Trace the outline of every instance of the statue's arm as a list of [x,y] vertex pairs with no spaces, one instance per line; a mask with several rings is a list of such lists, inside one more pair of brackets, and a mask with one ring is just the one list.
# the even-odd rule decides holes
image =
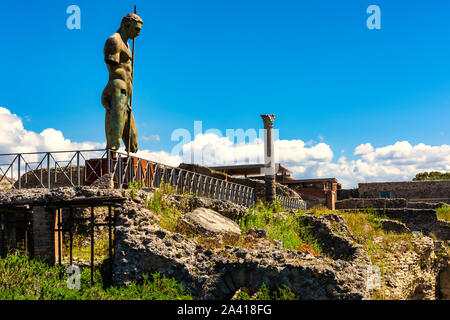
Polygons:
[[104,49],[104,59],[107,64],[112,65],[118,65],[120,62],[120,44],[114,36],[112,36],[106,41]]

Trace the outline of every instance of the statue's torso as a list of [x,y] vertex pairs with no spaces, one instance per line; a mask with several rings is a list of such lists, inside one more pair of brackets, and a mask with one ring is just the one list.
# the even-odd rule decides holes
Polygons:
[[124,80],[127,84],[129,91],[131,91],[132,87],[132,69],[131,64],[132,54],[127,43],[124,42],[119,34],[115,33],[107,40],[105,46],[104,50],[105,60],[109,58],[115,62],[113,63],[107,63],[107,67],[109,72],[109,81],[116,79]]

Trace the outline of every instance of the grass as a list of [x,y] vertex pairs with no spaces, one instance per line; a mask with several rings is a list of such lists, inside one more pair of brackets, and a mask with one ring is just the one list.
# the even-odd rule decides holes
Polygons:
[[392,263],[392,257],[402,258],[400,257],[409,251],[418,251],[413,242],[415,235],[409,234],[399,234],[384,231],[379,219],[386,218],[384,215],[379,213],[374,210],[369,208],[361,212],[337,212],[343,216],[357,243],[361,244],[366,250],[370,259],[372,264],[378,266],[381,272],[381,288],[373,291],[372,296],[372,300],[382,300],[389,299],[385,284],[383,280],[385,276],[394,271],[395,267]]
[[439,208],[436,209],[436,213],[439,220],[441,220],[450,221],[450,206],[446,205],[444,205]]
[[322,251],[317,241],[314,237],[309,226],[304,223],[300,214],[280,214],[281,210],[277,202],[268,206],[261,202],[251,208],[250,208],[248,213],[240,219],[239,224],[241,229],[244,234],[248,232],[252,228],[261,228],[266,229],[268,236],[268,240],[274,242],[277,240],[282,240],[283,246],[284,249],[288,249],[306,251],[317,256],[317,255],[321,255]]
[[367,208],[362,212],[336,212],[343,216],[345,220],[353,235],[358,243],[363,244],[369,240],[378,237],[383,236],[385,233],[382,228],[380,221],[383,218],[387,218],[383,215],[371,208]]
[[255,297],[253,298],[246,292],[242,290],[239,290],[236,295],[235,300],[300,300],[300,298],[294,294],[290,288],[284,285],[282,287],[272,291],[263,283],[263,284],[256,293]]
[[192,210],[191,203],[192,197],[195,195],[189,194],[183,194],[178,206],[171,206],[165,198],[165,195],[176,194],[176,189],[172,186],[168,184],[163,184],[154,194],[147,204],[147,208],[155,213],[159,219],[159,226],[168,231],[180,233],[202,245],[212,249],[217,249],[222,248],[228,245],[233,246],[240,246],[244,247],[252,244],[246,243],[242,237],[237,239],[226,234],[222,235],[222,239],[215,238],[197,234],[186,228],[179,220],[181,215]]
[[[318,216],[328,214],[339,214],[343,216],[357,243],[362,245],[367,252],[372,264],[379,267],[382,274],[381,289],[372,290],[372,299],[389,299],[389,292],[383,278],[396,271],[392,258],[399,259],[408,252],[419,252],[412,240],[417,236],[410,234],[400,234],[384,231],[380,220],[388,217],[383,212],[379,212],[370,207],[358,212],[346,212],[332,211],[324,207],[315,207],[308,211]],[[295,212],[285,213],[278,201],[270,205],[259,202],[248,211],[238,222],[242,233],[241,238],[233,243],[229,242],[228,245],[245,247],[250,244],[243,241],[243,236],[252,228],[266,229],[269,241],[282,240],[284,249],[305,251],[317,256],[323,255],[323,251],[309,226],[303,217],[304,211],[300,210]],[[155,195],[151,208],[158,212],[161,218],[160,225],[169,230],[187,234],[198,242],[212,248],[216,248],[223,244],[218,244],[214,239],[190,234],[180,228],[177,220],[184,210],[179,208],[169,208],[161,195]],[[282,296],[282,300],[297,299],[288,288],[279,288],[276,292],[271,292],[263,286],[258,292],[257,299],[266,300],[276,299]],[[437,210],[439,219],[449,220],[450,207],[444,206]],[[241,291],[237,295],[237,299],[247,300],[251,298],[248,293]]]
[[[87,236],[80,234],[73,234],[73,242],[72,253],[74,259],[80,259],[86,261],[90,261],[91,257],[90,240],[89,236]],[[109,239],[108,232],[106,229],[96,233],[96,237],[94,243],[94,252],[96,261],[102,261],[109,257]],[[69,259],[70,246],[69,237],[65,234],[63,240],[62,255],[63,259]]]
[[309,252],[317,256],[322,254],[322,250],[306,224],[302,223],[302,219],[295,215],[287,214],[281,214],[284,210],[280,203],[276,200],[272,205],[267,205],[261,202],[250,208],[248,213],[238,221],[241,231],[241,237],[237,239],[224,234],[221,241],[211,237],[195,234],[190,231],[185,229],[178,219],[182,214],[191,210],[189,206],[191,195],[187,194],[183,195],[183,199],[180,207],[171,207],[165,199],[163,195],[172,194],[176,191],[170,185],[164,185],[154,193],[154,195],[147,205],[147,207],[158,215],[160,226],[168,231],[181,233],[201,244],[209,248],[216,249],[222,248],[228,245],[238,247],[249,247],[253,244],[243,237],[253,227],[266,229],[268,234],[268,240],[274,242],[277,240],[282,240],[284,249],[300,250]]
[[[336,211],[333,211],[324,206],[315,206],[308,210],[308,212],[309,212],[317,216],[329,214],[336,214]],[[307,211],[302,211],[302,212],[306,212]]]
[[[370,208],[365,210],[362,212],[339,212],[343,216],[357,243],[363,245],[367,250],[374,264],[378,261],[380,257],[386,255],[394,250],[398,253],[396,244],[400,242],[408,244],[406,250],[410,250],[412,246],[413,234],[398,234],[391,232],[385,232],[379,220],[387,217]],[[374,239],[378,239],[376,243],[374,243]]]
[[190,199],[193,195],[187,194],[183,195],[180,206],[179,207],[171,206],[165,198],[166,195],[171,195],[176,193],[176,189],[172,186],[168,184],[162,184],[160,188],[154,192],[153,197],[149,200],[147,204],[147,208],[152,211],[157,215],[160,220],[159,225],[163,228],[169,231],[173,232],[177,232],[184,233],[179,228],[178,218],[184,213],[190,211]]
[[95,275],[95,284],[91,287],[90,280],[90,268],[81,268],[81,274],[80,289],[70,289],[67,285],[67,280],[69,276],[64,267],[54,266],[50,266],[44,263],[31,259],[26,255],[18,253],[10,254],[5,258],[0,260],[0,300],[175,300],[179,299],[190,300],[193,298],[185,293],[182,285],[178,283],[173,279],[164,277],[157,273],[153,274],[149,276],[145,275],[141,284],[133,283],[127,286],[121,287],[104,287],[100,271],[96,268]]

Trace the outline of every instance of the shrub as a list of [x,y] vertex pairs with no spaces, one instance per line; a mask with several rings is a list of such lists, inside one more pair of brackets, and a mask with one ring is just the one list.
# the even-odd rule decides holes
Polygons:
[[450,206],[444,204],[444,205],[439,208],[436,209],[436,212],[438,219],[443,220],[450,221]]
[[413,181],[434,180],[450,180],[450,172],[443,173],[435,171],[431,171],[433,172],[425,172],[416,174],[416,175],[413,179]]
[[307,251],[315,255],[321,255],[321,249],[311,232],[309,226],[303,223],[301,215],[295,214],[286,214],[282,215],[277,211],[277,207],[264,205],[261,201],[254,206],[255,207],[250,208],[248,213],[240,219],[239,223],[241,230],[245,235],[251,228],[261,228],[266,229],[269,241],[282,240],[283,248],[295,250]]
[[145,274],[140,284],[134,283],[127,286],[117,288],[111,287],[104,288],[102,278],[99,269],[95,269],[94,278],[95,283],[91,287],[90,278],[90,268],[82,268],[81,273],[81,285],[80,289],[69,289],[66,282],[69,276],[63,266],[48,266],[47,264],[31,259],[26,255],[18,253],[7,255],[5,259],[0,259],[0,300],[132,300],[162,300],[185,299],[191,299],[193,298],[185,293],[182,285],[178,283],[173,279],[163,277],[158,273],[152,274],[151,279]]
[[242,290],[238,291],[235,297],[235,300],[300,300],[295,295],[290,288],[284,285],[276,290],[272,291],[267,287],[264,282],[256,293],[255,298],[250,297],[249,294]]

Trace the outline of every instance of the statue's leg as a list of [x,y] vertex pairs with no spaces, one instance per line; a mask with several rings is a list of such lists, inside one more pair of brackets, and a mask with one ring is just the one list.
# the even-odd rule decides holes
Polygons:
[[[123,140],[126,147],[126,150],[132,153],[136,153],[138,150],[138,141],[137,130],[134,117],[132,112],[130,111],[128,112],[127,113],[127,117],[125,123],[125,127],[123,131]],[[128,114],[130,117],[130,121],[128,121]],[[130,140],[130,135],[128,134],[131,134],[131,138]],[[128,145],[130,141],[130,146],[128,146]],[[130,127],[131,125],[131,129],[130,131]]]
[[127,113],[127,104],[128,96],[125,81],[115,79],[110,83],[111,87],[110,94],[110,104],[106,111],[105,125],[107,141],[107,149],[118,150],[120,147],[121,140],[123,133],[125,125]]

